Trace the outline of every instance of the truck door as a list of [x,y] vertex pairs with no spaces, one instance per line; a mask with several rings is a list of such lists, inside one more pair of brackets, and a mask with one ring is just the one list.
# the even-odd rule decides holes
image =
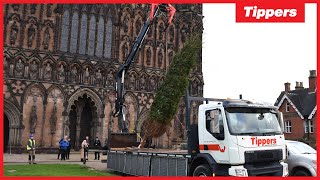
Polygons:
[[203,117],[201,119],[203,123],[199,122],[199,149],[201,153],[209,153],[214,158],[217,163],[229,163],[229,159],[227,143],[227,137],[224,132],[225,128],[226,121],[225,120],[225,116],[223,116],[223,110],[219,108],[213,108],[215,109],[210,109],[206,110],[202,113]]

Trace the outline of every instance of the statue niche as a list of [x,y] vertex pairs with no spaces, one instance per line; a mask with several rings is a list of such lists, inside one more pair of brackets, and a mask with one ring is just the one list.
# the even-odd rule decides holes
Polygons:
[[52,80],[52,69],[50,63],[47,63],[45,68],[44,71],[44,80]]
[[24,64],[23,64],[21,59],[20,58],[17,64],[16,63],[15,72],[15,76],[18,77],[22,77],[24,72]]
[[35,37],[36,31],[33,25],[34,24],[31,24],[28,29],[27,32],[28,35],[27,40],[27,45],[29,48],[32,47],[33,42]]
[[29,76],[31,80],[34,80],[38,78],[38,73],[39,69],[38,71],[38,65],[36,61],[34,60],[30,66],[29,73],[30,71]]
[[43,46],[46,51],[49,47],[50,38],[51,38],[49,27],[46,27],[44,32],[43,39]]
[[65,81],[65,72],[63,64],[62,63],[59,69],[58,68],[57,78],[58,82],[64,83]]
[[32,109],[30,114],[29,125],[30,129],[30,133],[34,133],[35,131],[35,129],[37,125],[37,117],[36,106],[32,106]]
[[10,34],[10,43],[12,47],[16,42],[19,30],[17,24],[15,20],[11,27]]

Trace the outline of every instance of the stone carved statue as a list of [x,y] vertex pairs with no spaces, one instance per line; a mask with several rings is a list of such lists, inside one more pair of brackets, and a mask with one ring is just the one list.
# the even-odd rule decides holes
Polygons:
[[52,69],[50,63],[47,63],[47,64],[44,71],[44,79],[47,80],[51,80],[52,76]]
[[15,20],[11,27],[10,34],[10,44],[13,45],[14,45],[17,39],[18,34],[19,30],[17,25],[16,22]]
[[123,61],[125,61],[125,57],[126,59],[128,55],[128,51],[129,51],[127,43],[126,43],[124,44],[123,45],[123,50],[122,48],[123,54]]
[[107,84],[105,85],[109,86],[107,87],[114,86],[114,77],[112,73],[113,72],[109,72],[109,74],[107,76]]
[[83,75],[83,81],[85,84],[89,84],[90,82],[89,83],[90,79],[90,73],[88,67],[87,67]]
[[146,60],[146,64],[149,65],[151,64],[151,49],[149,46],[146,52],[146,55],[147,59]]
[[34,80],[38,78],[38,73],[39,69],[38,71],[38,66],[36,62],[37,61],[33,61],[31,65],[30,66],[30,70],[28,71],[30,71],[29,75],[30,79]]
[[24,64],[23,64],[21,59],[19,59],[18,63],[16,65],[15,72],[15,76],[18,77],[22,77],[23,76],[24,68]]
[[140,88],[141,90],[145,90],[146,88],[146,80],[144,76],[142,76],[140,80]]
[[153,77],[150,81],[150,89],[151,91],[155,91],[156,89],[156,82],[154,78]]
[[65,72],[63,64],[62,63],[59,69],[58,68],[57,78],[58,82],[62,82],[62,84],[65,80]]
[[101,85],[102,79],[102,74],[100,69],[99,68],[95,75],[95,81],[96,85]]
[[48,49],[49,45],[49,42],[51,37],[49,29],[49,27],[46,27],[45,31],[44,32],[43,39],[43,43],[44,49]]
[[139,33],[141,29],[141,24],[140,17],[138,17],[135,24],[136,28],[136,35],[139,35]]
[[134,90],[135,86],[135,78],[133,74],[131,75],[129,80],[130,80],[129,84],[129,88],[130,90]]
[[163,23],[160,23],[160,24],[158,28],[159,35],[159,39],[162,40],[163,38],[164,28],[165,30]]
[[77,68],[74,66],[71,71],[70,78],[70,82],[73,83],[77,83],[77,75],[78,71],[77,73]]
[[35,131],[35,129],[37,125],[37,117],[36,106],[32,106],[32,109],[30,114],[29,125],[30,129],[30,133],[34,133]]
[[33,25],[34,24],[31,24],[28,29],[27,35],[28,33],[27,42],[28,47],[31,47],[33,43],[34,37],[35,39],[35,33],[36,35],[35,29]]
[[129,28],[129,19],[127,15],[124,17],[123,24],[124,32],[127,33]]

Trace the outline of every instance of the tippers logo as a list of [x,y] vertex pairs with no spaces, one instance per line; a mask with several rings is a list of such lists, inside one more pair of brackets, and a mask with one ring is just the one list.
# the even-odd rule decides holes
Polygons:
[[275,9],[277,10],[271,9],[258,9],[258,7],[256,6],[245,6],[244,9],[246,12],[245,17],[249,17],[251,16],[256,18],[257,19],[263,18],[268,19],[274,16],[277,17],[296,17],[297,15],[297,10],[295,9]]
[[267,145],[272,145],[277,143],[276,140],[276,138],[270,139],[258,139],[257,137],[253,137],[251,138],[252,142],[252,145],[264,146]]
[[297,3],[299,2],[291,2],[287,4],[279,4],[275,3],[278,1],[264,1],[260,0],[262,1],[258,1],[242,2],[236,3],[236,22],[304,22],[305,14],[304,4],[303,2]]

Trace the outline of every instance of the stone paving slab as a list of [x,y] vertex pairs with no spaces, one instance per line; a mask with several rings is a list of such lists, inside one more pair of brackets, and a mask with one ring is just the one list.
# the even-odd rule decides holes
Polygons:
[[[86,164],[82,164],[84,163],[79,160],[81,160],[80,153],[78,152],[71,152],[70,155],[70,159],[65,161],[63,160],[57,159],[57,154],[36,154],[35,161],[38,164],[77,164],[90,167],[91,168],[102,171],[110,171],[106,169],[108,168],[106,163],[102,163],[101,160],[106,160],[108,156],[100,154],[100,160],[94,160],[94,153],[89,153],[89,158],[86,162]],[[4,165],[9,164],[28,164],[28,154],[11,154],[5,153],[4,156]]]

